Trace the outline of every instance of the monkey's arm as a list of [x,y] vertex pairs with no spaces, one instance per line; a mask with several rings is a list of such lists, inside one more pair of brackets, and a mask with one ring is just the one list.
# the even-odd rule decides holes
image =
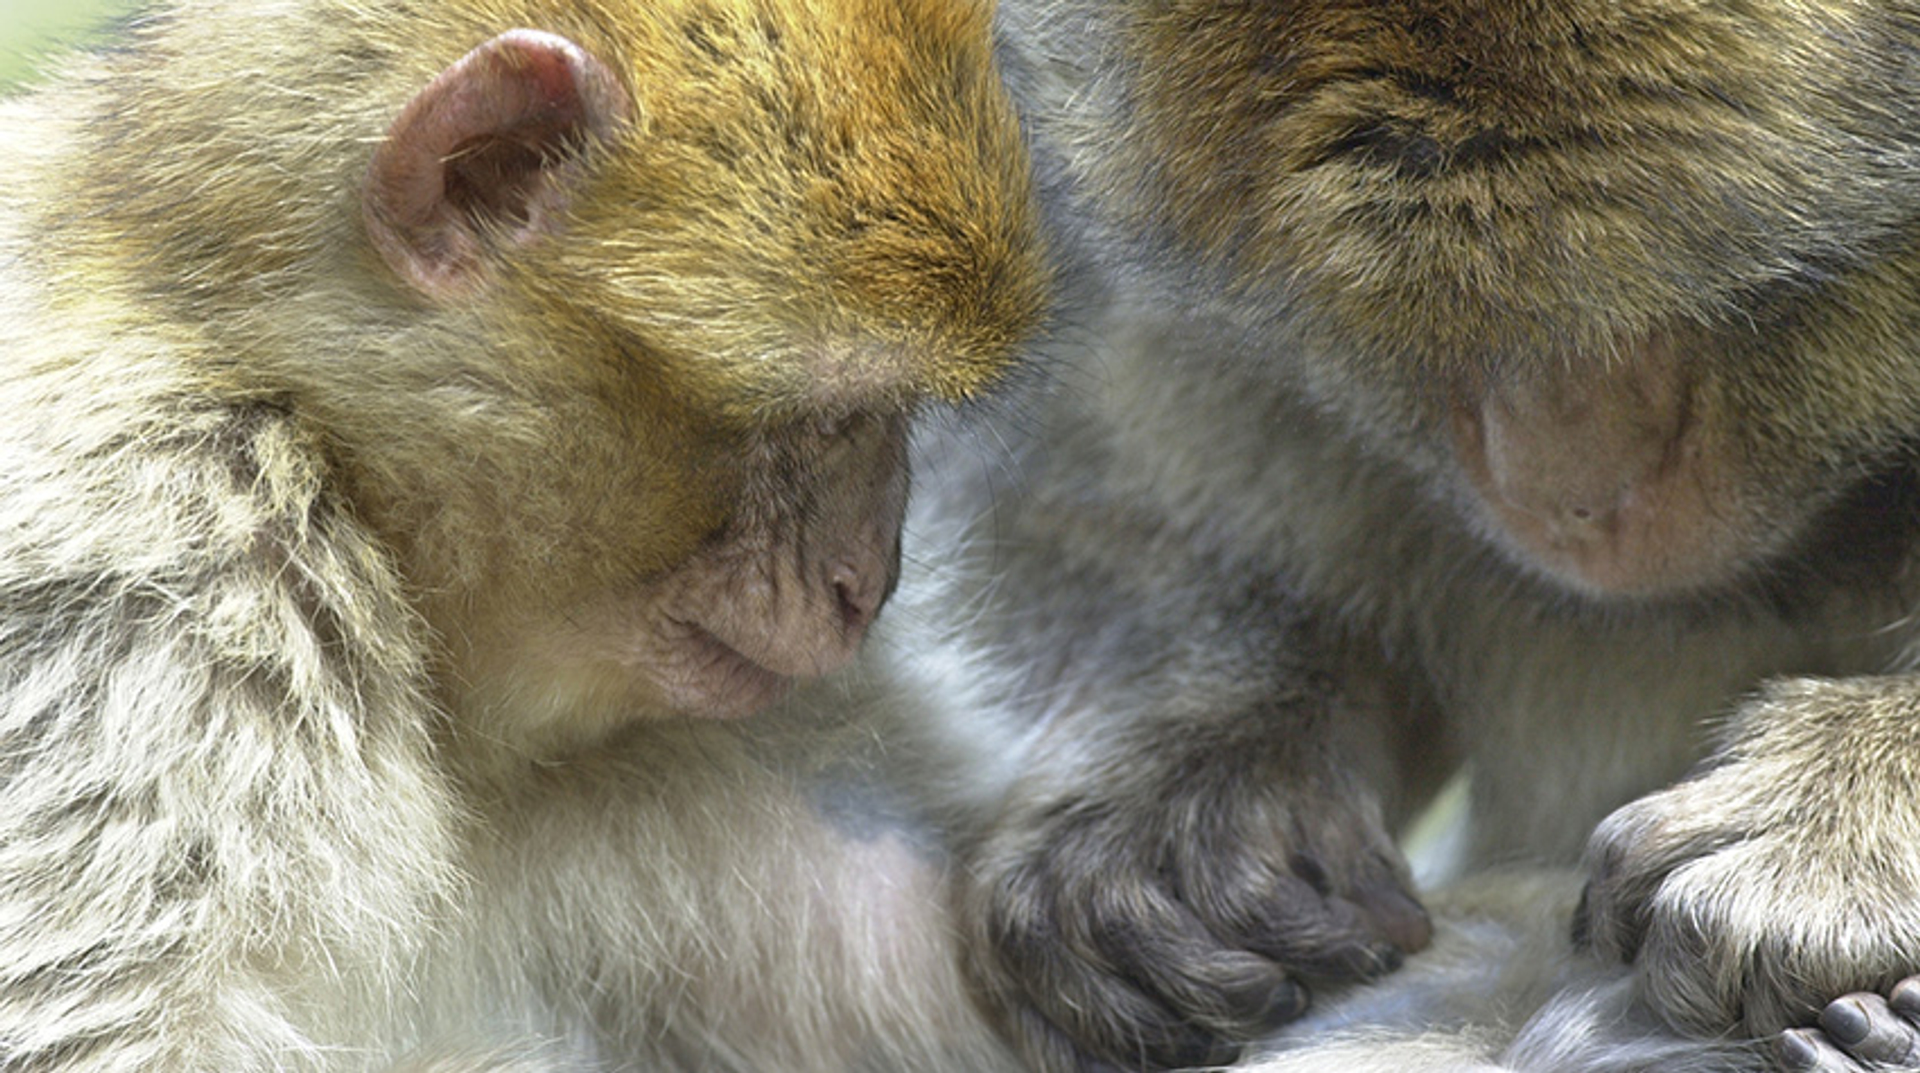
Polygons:
[[224,408],[144,395],[161,375],[129,358],[120,378],[94,381],[57,362],[60,385],[17,375],[0,385],[0,399],[31,391],[47,421],[20,422],[0,444],[0,748],[0,1067],[68,1070],[241,1071],[327,1061],[314,1048],[330,1043],[295,1028],[297,1004],[400,964],[429,900],[447,879],[439,865],[451,809],[429,767],[411,619],[379,552],[322,491],[312,443],[272,407]]
[[1602,824],[1589,847],[1590,880],[1580,916],[1581,933],[1602,953],[1635,960],[1649,1001],[1671,1024],[1704,1035],[1738,1027],[1756,1036],[1810,1023],[1830,998],[1860,989],[1885,991],[1913,970],[1920,957],[1920,795],[1920,683],[1904,676],[1877,679],[1803,680],[1773,685],[1738,712],[1730,742],[1712,765],[1692,779],[1622,808]]

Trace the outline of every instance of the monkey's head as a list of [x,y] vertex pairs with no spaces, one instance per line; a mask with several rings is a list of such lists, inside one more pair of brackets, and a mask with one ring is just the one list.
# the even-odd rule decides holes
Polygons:
[[986,8],[969,0],[730,0],[635,4],[617,15],[595,10],[491,38],[422,84],[372,156],[363,193],[368,235],[396,282],[436,313],[479,323],[485,346],[447,369],[493,382],[470,402],[512,413],[471,426],[448,446],[469,468],[392,486],[412,496],[446,482],[480,509],[448,530],[443,506],[392,508],[416,578],[439,590],[426,604],[437,624],[466,631],[457,672],[483,695],[536,711],[563,695],[559,710],[740,715],[765,705],[792,680],[826,672],[848,660],[894,583],[906,489],[905,422],[923,403],[973,398],[1001,377],[1043,308],[1045,285],[1020,138],[990,61]]
[[[245,162],[215,162],[198,197],[221,197],[224,246],[195,239],[196,279],[227,271],[264,305],[214,322],[265,326],[254,386],[312,418],[336,460],[354,510],[386,539],[447,654],[442,682],[454,707],[499,734],[555,733],[572,742],[639,714],[738,716],[765,706],[790,683],[846,662],[894,584],[906,487],[906,422],[924,405],[961,402],[992,389],[1043,315],[1048,289],[1020,134],[991,62],[987,8],[974,0],[538,0],[339,9],[339,27],[308,26],[334,70],[308,75],[313,100],[360,82],[370,97],[320,121],[288,108],[292,133],[254,140],[254,152],[352,153],[353,171],[337,202],[274,178],[222,185]],[[302,217],[328,238],[313,262],[268,272],[278,249],[302,240]]]
[[1920,427],[1920,167],[1920,6],[1897,0],[1170,0],[1137,5],[1100,73],[1109,112],[1126,128],[1090,182],[1117,206],[1121,226],[1214,271],[1214,294],[1263,326],[1315,395],[1367,437],[1419,462],[1471,520],[1520,561],[1582,593],[1656,595],[1723,587],[1802,549],[1837,496],[1902,451]]

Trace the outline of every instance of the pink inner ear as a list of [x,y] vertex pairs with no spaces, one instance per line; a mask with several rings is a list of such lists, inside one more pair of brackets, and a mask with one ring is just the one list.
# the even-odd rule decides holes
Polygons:
[[400,276],[431,296],[446,297],[466,291],[485,277],[488,242],[525,243],[555,230],[577,168],[572,167],[588,137],[607,138],[628,112],[628,99],[609,69],[572,42],[551,33],[520,29],[501,34],[461,58],[417,94],[402,111],[373,157],[365,190],[365,218],[375,246]]

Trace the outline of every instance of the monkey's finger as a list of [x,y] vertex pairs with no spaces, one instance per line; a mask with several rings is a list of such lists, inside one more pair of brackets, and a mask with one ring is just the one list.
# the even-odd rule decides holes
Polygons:
[[1161,889],[1147,887],[1122,900],[1095,899],[1087,925],[1101,961],[1167,1008],[1177,1020],[1202,1027],[1215,1035],[1243,1041],[1278,1027],[1305,1012],[1307,994],[1280,966],[1252,952],[1226,945],[1186,906]]
[[1403,884],[1401,874],[1391,861],[1376,855],[1369,870],[1355,882],[1349,897],[1380,934],[1401,951],[1412,953],[1425,949],[1431,943],[1433,928],[1431,918],[1424,907]]
[[1920,1024],[1920,975],[1904,979],[1896,984],[1890,993],[1889,1004],[1892,1009],[1915,1023]]
[[1229,1060],[1238,1044],[1305,1010],[1305,994],[1275,966],[1244,951],[1222,950],[1191,913],[1153,885],[1114,878],[1101,886],[1052,872],[1021,870],[1005,876],[989,907],[990,961],[1000,969],[986,984],[1031,1059],[1043,1070],[1077,1069],[1094,1060],[1129,1068],[1187,1067]]
[[1653,904],[1662,886],[1679,867],[1713,851],[1719,832],[1695,821],[1699,814],[1712,811],[1694,807],[1695,796],[1707,791],[1697,779],[1645,797],[1615,811],[1598,826],[1588,845],[1585,864],[1589,878],[1576,911],[1574,937],[1578,945],[1625,962],[1636,958],[1653,920]]
[[1290,859],[1291,875],[1266,869],[1262,882],[1209,883],[1204,876],[1183,882],[1181,896],[1226,948],[1249,950],[1274,960],[1299,975],[1339,982],[1373,978],[1397,967],[1407,954],[1426,948],[1431,938],[1431,922],[1425,910],[1408,889],[1402,867],[1382,853],[1357,854],[1346,875],[1335,877],[1310,853],[1297,853]]
[[1819,1024],[1831,1042],[1852,1057],[1864,1062],[1887,1063],[1904,1063],[1920,1054],[1920,1031],[1914,1023],[1894,1011],[1882,996],[1867,991],[1843,996],[1827,1005],[1819,1016]]
[[[1163,995],[1151,995],[1130,980],[1073,958],[1053,967],[1059,991],[1029,991],[1029,1002],[1014,1009],[1014,1027],[1028,1053],[1043,1070],[1077,1070],[1109,1065],[1122,1069],[1168,1069],[1227,1064],[1235,1058],[1242,1043],[1254,1033],[1220,1030],[1234,1016],[1256,1016],[1251,1007],[1259,991],[1257,984],[1238,999],[1225,995],[1208,998],[1193,990],[1178,996],[1178,1000],[1211,1004],[1208,1014],[1174,1009]],[[1278,988],[1269,987],[1264,1001],[1286,1003],[1288,1015],[1297,1016],[1305,1007],[1305,994],[1283,980]],[[1228,1010],[1238,1002],[1243,1009]]]
[[1631,961],[1637,956],[1651,924],[1652,896],[1666,872],[1631,873],[1620,864],[1603,864],[1593,869],[1587,884],[1583,886],[1574,915],[1572,934],[1574,945],[1623,962]]
[[1778,1064],[1785,1073],[1864,1073],[1864,1067],[1852,1060],[1832,1043],[1822,1031],[1811,1029],[1793,1029],[1780,1034],[1777,1052]]
[[[1403,947],[1397,939],[1407,937],[1419,938],[1419,928],[1404,921],[1382,924],[1384,896],[1374,888],[1350,898],[1290,876],[1276,877],[1257,911],[1221,930],[1221,944],[1244,949],[1270,960],[1294,975],[1320,981],[1347,982],[1376,978],[1398,968],[1412,947]],[[1411,911],[1424,921],[1425,913],[1407,898]],[[1374,899],[1364,906],[1357,897]]]

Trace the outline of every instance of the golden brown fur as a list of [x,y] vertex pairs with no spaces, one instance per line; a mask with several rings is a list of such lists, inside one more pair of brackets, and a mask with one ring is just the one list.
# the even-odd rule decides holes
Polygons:
[[857,799],[863,735],[831,709],[727,723],[849,657],[892,585],[905,486],[905,422],[927,402],[973,398],[1001,382],[1047,299],[1023,150],[989,57],[988,10],[967,0],[500,0],[263,3],[186,1],[145,14],[126,39],[0,109],[10,179],[0,195],[0,761],[0,1068],[27,1070],[481,1069],[970,1067],[995,1057],[960,1002],[930,859],[884,815],[857,826],[818,796],[823,769]]

